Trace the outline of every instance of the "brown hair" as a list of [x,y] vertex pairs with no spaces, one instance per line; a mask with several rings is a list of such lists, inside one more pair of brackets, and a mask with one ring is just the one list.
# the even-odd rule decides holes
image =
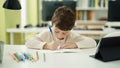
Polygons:
[[75,13],[69,8],[65,6],[62,6],[56,9],[52,18],[52,25],[54,25],[60,29],[66,31],[71,30],[73,27],[75,23]]

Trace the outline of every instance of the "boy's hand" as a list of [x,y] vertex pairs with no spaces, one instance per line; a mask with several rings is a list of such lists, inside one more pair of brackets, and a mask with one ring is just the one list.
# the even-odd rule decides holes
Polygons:
[[67,42],[61,46],[60,49],[73,49],[78,48],[76,44],[71,42]]
[[58,46],[58,43],[55,41],[53,41],[44,45],[43,49],[56,50]]

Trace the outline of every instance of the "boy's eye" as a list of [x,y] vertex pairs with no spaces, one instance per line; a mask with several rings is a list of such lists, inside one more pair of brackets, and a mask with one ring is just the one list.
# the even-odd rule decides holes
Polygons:
[[59,33],[59,31],[55,31],[55,33]]

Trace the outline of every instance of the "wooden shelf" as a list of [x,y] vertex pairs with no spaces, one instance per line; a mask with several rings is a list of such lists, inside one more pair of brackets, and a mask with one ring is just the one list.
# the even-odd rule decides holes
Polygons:
[[102,10],[108,11],[107,10],[109,9],[107,8],[96,8],[92,7],[94,8],[90,7],[85,8],[83,7],[84,8],[78,7],[76,7],[76,10],[99,10],[97,11]]

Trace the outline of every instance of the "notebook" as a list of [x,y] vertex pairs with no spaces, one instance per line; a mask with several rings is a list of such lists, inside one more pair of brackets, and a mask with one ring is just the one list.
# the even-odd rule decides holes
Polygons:
[[99,60],[106,62],[115,60],[119,60],[120,58],[120,36],[115,36],[117,37],[110,37],[102,38],[98,44],[98,48],[94,56],[91,56]]
[[4,46],[4,42],[2,41],[0,41],[0,63],[2,63],[3,55]]

